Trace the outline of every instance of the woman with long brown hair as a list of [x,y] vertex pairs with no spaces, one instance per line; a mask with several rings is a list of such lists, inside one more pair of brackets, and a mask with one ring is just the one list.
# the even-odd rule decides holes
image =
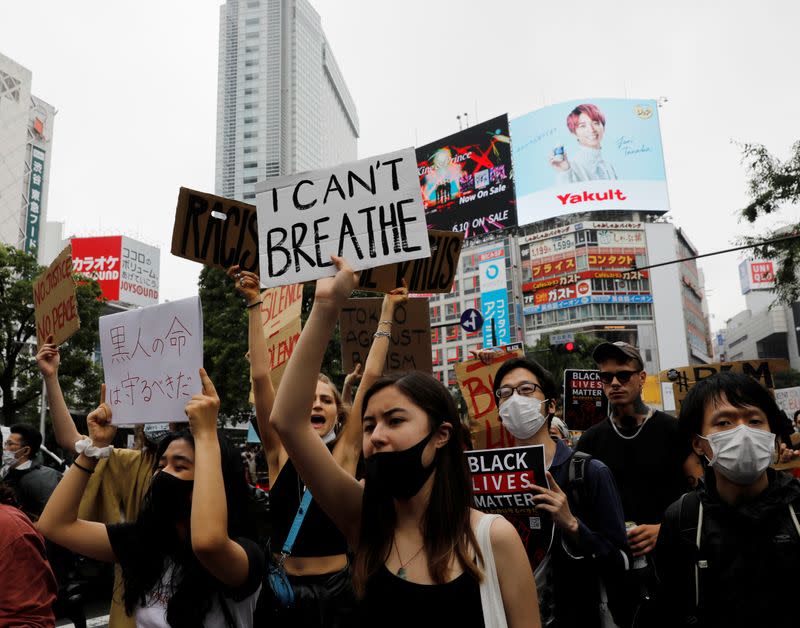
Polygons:
[[461,447],[463,429],[449,391],[430,376],[414,373],[378,381],[365,393],[362,416],[362,446],[367,468],[363,485],[334,463],[306,421],[314,377],[343,304],[358,282],[355,274],[342,258],[332,257],[338,269],[336,276],[317,281],[314,305],[285,372],[270,419],[311,493],[355,549],[354,585],[362,601],[364,625],[540,626],[538,604],[532,573],[522,544],[514,528],[501,517],[485,516],[471,508],[471,486]]

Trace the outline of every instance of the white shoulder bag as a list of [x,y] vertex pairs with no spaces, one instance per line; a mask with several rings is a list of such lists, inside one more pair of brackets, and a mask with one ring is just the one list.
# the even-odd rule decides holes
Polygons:
[[477,531],[477,541],[483,557],[482,569],[484,573],[484,577],[480,585],[480,592],[485,628],[507,628],[507,622],[490,539],[490,529],[493,521],[501,515],[495,515],[483,514],[478,522]]

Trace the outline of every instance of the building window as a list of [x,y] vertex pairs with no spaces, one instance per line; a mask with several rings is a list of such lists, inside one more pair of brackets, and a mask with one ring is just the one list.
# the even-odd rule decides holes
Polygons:
[[258,176],[251,176],[249,177],[245,177],[243,180],[243,184],[247,184],[256,183],[258,178],[256,177]]
[[244,108],[246,110],[257,109],[258,107],[258,103],[256,102],[248,102],[250,103],[245,103]]
[[259,78],[259,74],[257,73],[250,73],[252,74],[247,74],[245,75],[245,79],[246,81],[255,80]]
[[246,46],[245,49],[245,53],[258,53],[260,47],[256,46]]
[[252,0],[247,3],[247,8],[256,8],[260,7],[260,2],[257,0]]
[[258,121],[258,117],[247,117],[245,118],[244,119],[244,123],[247,124],[257,123]]
[[259,33],[257,32],[248,32],[245,37],[248,39],[258,38],[259,37]]
[[245,63],[245,67],[253,67],[258,65],[258,60],[254,60],[250,59],[252,60],[246,60]]
[[243,195],[243,199],[247,200],[256,198],[255,197],[255,193],[248,193]]
[[245,154],[249,154],[257,152],[257,148],[253,146],[248,146],[250,147],[244,147],[243,153]]
[[260,20],[261,19],[257,17],[255,18],[249,18],[245,20],[245,25],[249,26],[251,25],[255,25],[259,24]]
[[440,336],[439,332],[439,328],[436,328],[431,330],[431,340],[433,344],[435,344],[439,342],[439,336]]
[[244,95],[257,95],[258,93],[258,88],[254,88],[250,87],[252,88],[245,88],[244,93]]
[[246,139],[250,139],[258,137],[258,132],[256,131],[248,131],[250,132],[245,132],[243,136],[245,140]]
[[245,162],[243,166],[245,168],[256,168],[258,165],[258,163],[256,162]]

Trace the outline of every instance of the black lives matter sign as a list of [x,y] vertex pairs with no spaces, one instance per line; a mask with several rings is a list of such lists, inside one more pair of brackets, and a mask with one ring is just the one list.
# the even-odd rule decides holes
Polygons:
[[564,373],[564,414],[563,418],[570,430],[583,431],[605,419],[608,414],[608,400],[603,391],[603,385],[599,378],[599,371],[595,369],[566,369]]
[[331,255],[343,256],[356,271],[392,263],[431,257],[417,174],[415,152],[410,148],[328,169],[271,179],[257,186],[257,197],[260,275],[263,287],[305,282],[336,274]]
[[548,486],[545,475],[544,448],[541,444],[509,448],[476,450],[466,452],[467,463],[471,474],[475,507],[485,512],[504,514],[530,515],[535,513],[535,508],[533,486]]

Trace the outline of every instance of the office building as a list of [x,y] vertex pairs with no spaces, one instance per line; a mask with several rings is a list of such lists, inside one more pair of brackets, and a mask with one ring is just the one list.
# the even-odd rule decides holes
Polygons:
[[54,117],[56,112],[53,107],[31,93],[32,76],[31,71],[0,53],[0,241],[31,253],[38,253],[46,219],[48,190]]
[[224,197],[253,201],[255,182],[271,177],[320,168],[355,160],[359,125],[356,109],[322,28],[320,17],[307,0],[228,0],[220,9],[218,94],[215,193]]

